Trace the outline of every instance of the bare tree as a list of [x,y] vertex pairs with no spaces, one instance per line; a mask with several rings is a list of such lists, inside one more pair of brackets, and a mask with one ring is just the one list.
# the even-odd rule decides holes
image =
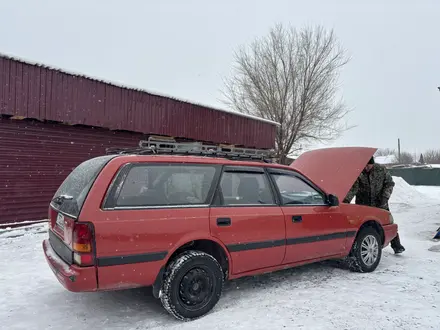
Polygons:
[[427,150],[423,155],[425,163],[428,164],[440,164],[440,150],[436,150],[430,149],[432,150]]
[[341,121],[349,111],[342,99],[337,99],[339,71],[349,60],[332,30],[328,31],[321,27],[311,28],[307,27],[300,30],[276,25],[266,37],[257,39],[247,47],[241,47],[235,54],[235,63],[232,76],[225,80],[225,89],[223,93],[226,98],[226,103],[239,112],[251,114],[281,123],[276,136],[276,145],[279,161],[285,163],[287,155],[300,149],[300,143],[324,142],[334,140],[344,131],[350,128]]
[[384,148],[382,149],[378,149],[375,154],[375,156],[383,156],[396,155],[396,151],[393,149],[388,148]]
[[[400,155],[400,164],[410,164],[414,163],[414,159],[412,154],[408,152],[403,151]],[[396,158],[398,157],[396,154]]]

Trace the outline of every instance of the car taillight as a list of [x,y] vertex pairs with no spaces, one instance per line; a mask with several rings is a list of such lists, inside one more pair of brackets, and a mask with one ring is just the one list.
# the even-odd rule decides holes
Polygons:
[[74,253],[73,257],[74,263],[80,266],[90,266],[94,265],[94,258],[92,254]]
[[92,224],[88,223],[75,223],[73,230],[72,246],[74,253],[73,257],[75,263],[80,266],[90,266],[94,264],[93,247],[93,240],[94,236]]
[[91,252],[92,250],[92,245],[93,233],[90,225],[85,223],[76,223],[74,227],[73,234],[73,249],[77,252]]

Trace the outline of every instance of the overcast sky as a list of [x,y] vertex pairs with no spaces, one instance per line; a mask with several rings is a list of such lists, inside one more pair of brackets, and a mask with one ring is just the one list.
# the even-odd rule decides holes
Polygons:
[[256,37],[265,35],[275,23],[280,22],[300,27],[306,24],[320,24],[334,29],[338,37],[353,58],[342,72],[341,83],[345,100],[354,110],[348,118],[349,124],[358,126],[330,145],[337,146],[359,145],[382,147],[395,147],[400,136],[403,150],[418,152],[430,148],[440,148],[440,92],[436,89],[440,84],[440,0],[371,0],[367,1],[339,0],[224,0],[218,1],[196,0],[39,0],[0,0],[0,52],[6,53],[111,80],[212,105],[224,107],[220,101],[223,84],[222,78],[230,73],[233,52],[239,45],[248,43]]

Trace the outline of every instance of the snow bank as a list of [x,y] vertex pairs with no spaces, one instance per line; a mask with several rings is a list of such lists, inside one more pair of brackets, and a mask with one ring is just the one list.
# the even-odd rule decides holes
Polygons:
[[415,206],[428,203],[433,205],[434,201],[433,198],[428,195],[421,192],[415,187],[408,184],[403,178],[399,177],[393,177],[394,183],[395,181],[395,186],[390,201],[391,204],[404,204],[410,206]]
[[438,186],[415,186],[413,187],[419,191],[419,192],[428,196],[432,199],[436,200],[439,205],[440,203],[440,187]]
[[[29,229],[19,228],[0,231],[0,258],[5,266],[0,271],[0,318],[3,329],[125,329],[129,330],[142,329],[213,329],[262,329],[324,329],[328,330],[351,329],[436,329],[440,323],[439,302],[439,262],[440,244],[431,240],[440,224],[440,204],[438,200],[429,206],[430,198],[440,187],[431,187],[428,192],[421,187],[411,187],[402,178],[394,177],[396,185],[392,198],[392,209],[402,211],[394,213],[403,244],[407,250],[403,255],[395,256],[390,247],[384,249],[381,263],[375,272],[366,274],[354,273],[325,264],[317,264],[254,277],[249,277],[227,282],[219,303],[211,313],[196,321],[184,323],[177,321],[163,310],[158,300],[152,297],[150,289],[141,289],[94,293],[70,293],[61,286],[45,260],[41,245],[42,240],[46,238],[48,224],[34,225]],[[410,203],[412,207],[401,207],[400,203]]]
[[0,229],[0,239],[7,238],[14,238],[27,235],[31,235],[43,233],[46,233],[48,229],[48,224],[49,223],[46,222],[42,223],[34,224],[17,228],[8,228]]

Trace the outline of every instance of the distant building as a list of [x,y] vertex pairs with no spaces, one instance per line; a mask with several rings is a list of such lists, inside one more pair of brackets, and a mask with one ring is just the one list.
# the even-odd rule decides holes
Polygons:
[[384,165],[388,165],[397,164],[398,162],[397,157],[394,155],[388,155],[384,156],[378,156],[374,157],[376,163]]
[[0,54],[0,224],[45,219],[50,201],[57,188],[69,173],[84,160],[105,154],[106,147],[136,147],[141,139],[154,135],[173,137],[177,140],[189,140],[266,149],[274,148],[277,123],[263,119],[201,105],[178,99],[91,78]]

